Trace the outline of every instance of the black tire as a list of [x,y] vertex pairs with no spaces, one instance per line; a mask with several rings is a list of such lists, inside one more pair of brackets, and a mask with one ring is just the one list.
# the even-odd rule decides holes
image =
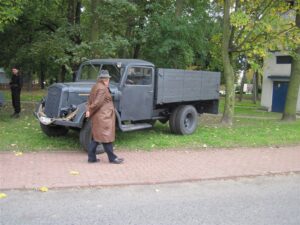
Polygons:
[[62,126],[52,125],[45,125],[41,123],[40,122],[40,126],[42,130],[46,135],[50,137],[54,137],[65,136],[68,132],[68,128]]
[[176,119],[178,111],[183,107],[185,106],[177,106],[179,107],[175,108],[171,114],[169,121],[169,123],[170,131],[175,134],[178,134],[177,128]]
[[196,130],[198,123],[198,114],[194,106],[190,105],[186,105],[186,106],[180,108],[177,113],[176,116],[175,125],[177,133],[177,134],[186,135],[191,134]]
[[[91,124],[90,120],[87,120],[84,124],[80,131],[79,138],[80,143],[84,150],[87,151],[92,138],[91,129]],[[105,152],[102,144],[99,144],[96,150],[96,154],[101,154]]]

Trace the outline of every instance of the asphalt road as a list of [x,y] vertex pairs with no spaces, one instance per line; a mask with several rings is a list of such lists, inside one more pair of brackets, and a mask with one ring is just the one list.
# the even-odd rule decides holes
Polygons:
[[53,190],[43,193],[36,191],[6,191],[7,197],[0,200],[0,225],[27,225],[42,224],[84,225],[109,225],[188,225],[192,224],[219,225],[300,225],[300,174],[290,174],[292,175],[248,178],[229,180],[206,181],[190,183],[140,186],[83,189],[75,189]]

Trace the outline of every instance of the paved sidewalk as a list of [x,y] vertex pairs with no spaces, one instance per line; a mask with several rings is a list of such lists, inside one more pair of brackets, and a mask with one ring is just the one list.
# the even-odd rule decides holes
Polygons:
[[87,164],[87,155],[83,152],[54,152],[24,153],[18,156],[11,152],[0,153],[0,189],[34,189],[44,186],[50,188],[77,187],[112,186],[118,185],[147,184],[190,181],[209,179],[221,179],[238,177],[288,173],[295,172],[300,172],[300,146],[295,146],[291,147],[269,148],[225,149],[217,150],[209,149],[197,151],[193,150],[142,152],[130,152],[124,151],[118,152],[118,155],[125,158],[125,163],[120,165],[109,164],[105,154],[100,156],[101,162],[93,164]]

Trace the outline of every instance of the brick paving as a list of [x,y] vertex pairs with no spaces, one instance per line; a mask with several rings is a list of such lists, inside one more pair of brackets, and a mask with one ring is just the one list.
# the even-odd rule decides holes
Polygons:
[[[295,173],[300,172],[300,146],[290,146],[292,147],[269,148],[220,149],[190,150],[189,149],[146,152],[140,151],[121,151],[116,153],[121,157],[125,158],[125,163],[120,165],[109,164],[105,153],[100,156],[101,163],[87,164],[87,155],[83,152],[52,152],[24,153],[18,156],[11,152],[0,153],[0,190],[13,189],[35,189],[44,186],[50,188],[85,187],[95,187],[140,184],[150,184],[174,182],[195,181],[209,179],[222,179],[238,177],[267,175],[272,174]],[[72,175],[71,171],[79,172],[77,175]]]

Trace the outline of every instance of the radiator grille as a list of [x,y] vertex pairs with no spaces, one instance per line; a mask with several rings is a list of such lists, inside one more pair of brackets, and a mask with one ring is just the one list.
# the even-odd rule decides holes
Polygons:
[[45,109],[45,113],[48,117],[52,118],[60,116],[59,115],[59,108],[61,96],[62,89],[58,87],[54,86],[48,89],[48,95],[46,100]]

